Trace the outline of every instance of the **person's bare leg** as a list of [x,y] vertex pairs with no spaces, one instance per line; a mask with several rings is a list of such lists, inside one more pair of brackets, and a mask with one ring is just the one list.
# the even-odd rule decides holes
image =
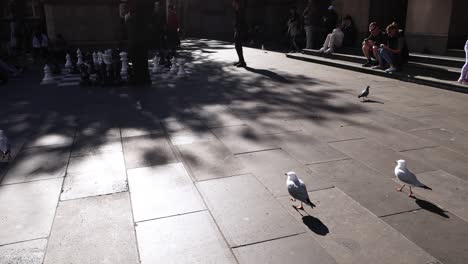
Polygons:
[[362,46],[362,49],[363,53],[368,60],[370,60],[369,46],[365,44]]
[[373,46],[372,49],[372,51],[377,61],[380,65],[379,56],[379,51],[378,53],[379,48],[377,46]]

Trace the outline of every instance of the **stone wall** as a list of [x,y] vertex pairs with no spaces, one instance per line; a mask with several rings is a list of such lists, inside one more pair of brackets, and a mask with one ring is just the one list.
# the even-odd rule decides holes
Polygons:
[[61,0],[45,1],[44,7],[45,11],[48,34],[53,40],[58,33],[62,34],[66,40],[73,45],[92,45],[96,43],[102,44],[115,45],[120,38],[121,28],[119,13],[119,0],[71,0],[67,1]]

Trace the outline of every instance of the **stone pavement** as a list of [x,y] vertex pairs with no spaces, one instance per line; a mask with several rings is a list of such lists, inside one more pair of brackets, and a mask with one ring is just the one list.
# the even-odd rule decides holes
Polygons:
[[[80,88],[38,85],[41,76],[33,72],[2,87],[0,128],[5,130],[13,141],[13,162],[0,165],[0,263],[308,263],[332,264],[377,263],[436,263],[455,264],[468,263],[468,95],[287,59],[282,54],[250,49],[244,51],[250,68],[244,69],[231,66],[236,56],[232,45],[210,40],[184,42],[189,75],[185,78],[162,78],[151,87]],[[300,212],[293,209],[285,186],[284,172],[295,170],[307,185],[316,208]],[[407,159],[409,168],[424,182],[432,187],[433,191],[415,189],[416,200],[394,190],[398,185],[393,175],[394,161],[398,159]],[[371,86],[370,102],[360,102],[356,95],[367,85]]]

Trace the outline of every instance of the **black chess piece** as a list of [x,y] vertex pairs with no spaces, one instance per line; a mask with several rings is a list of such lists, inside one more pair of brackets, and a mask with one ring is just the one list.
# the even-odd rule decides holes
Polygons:
[[91,84],[90,76],[89,71],[89,66],[86,64],[88,63],[84,63],[80,65],[80,85],[83,86],[90,86]]

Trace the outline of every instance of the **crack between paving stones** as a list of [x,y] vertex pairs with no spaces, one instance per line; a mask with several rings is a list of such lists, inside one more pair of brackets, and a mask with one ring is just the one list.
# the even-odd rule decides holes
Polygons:
[[209,210],[207,209],[202,209],[204,210],[199,210],[193,211],[177,214],[165,216],[159,217],[148,219],[143,220],[135,222],[135,225],[139,225],[138,224],[150,221],[163,219],[170,218],[174,217],[187,215],[202,212]]
[[274,150],[280,150],[283,148],[272,148],[271,149],[267,149],[259,150],[251,151],[236,153],[232,155],[236,156],[239,155],[248,154],[262,152]]
[[440,147],[440,145],[437,145],[433,146],[421,147],[417,148],[409,149],[400,150],[399,152],[406,152],[411,151],[424,149],[435,148]]
[[290,235],[283,236],[275,238],[265,240],[249,243],[236,246],[231,247],[232,249],[236,249],[239,248],[253,245],[268,242],[278,240],[285,238],[293,237],[296,236],[300,235],[305,234],[308,232],[306,231],[298,233],[297,233]]
[[13,242],[4,244],[1,244],[0,247],[1,247],[17,244],[28,242],[34,241],[37,240],[45,239],[48,240],[48,237],[40,237],[38,238],[30,239],[18,241]]

